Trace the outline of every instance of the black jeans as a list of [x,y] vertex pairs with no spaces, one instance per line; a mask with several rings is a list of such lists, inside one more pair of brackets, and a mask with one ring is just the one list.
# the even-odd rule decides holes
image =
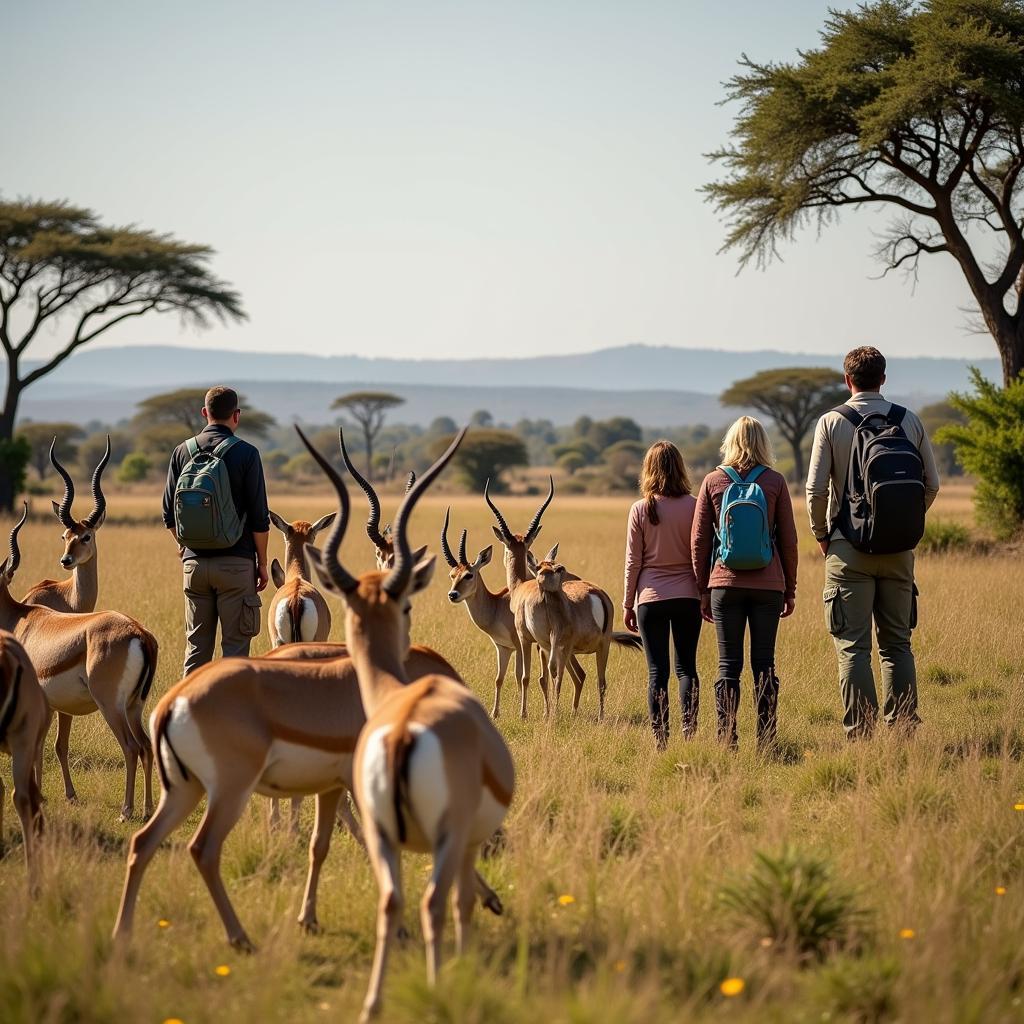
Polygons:
[[784,607],[784,594],[776,591],[729,587],[713,589],[711,593],[712,612],[717,632],[719,655],[718,677],[715,684],[719,739],[735,747],[738,743],[736,722],[740,693],[740,682],[744,661],[744,636],[748,621],[750,629],[750,659],[754,682],[754,696],[757,715],[757,740],[759,747],[775,741],[779,682],[775,672],[775,647],[781,612]]
[[674,666],[679,685],[683,736],[691,739],[697,728],[699,693],[699,680],[697,675],[696,656],[701,625],[700,604],[698,599],[680,598],[639,604],[637,612],[638,625],[649,669],[649,706],[651,723],[659,749],[667,744],[669,733],[668,687],[669,673],[669,647],[670,633],[674,648]]

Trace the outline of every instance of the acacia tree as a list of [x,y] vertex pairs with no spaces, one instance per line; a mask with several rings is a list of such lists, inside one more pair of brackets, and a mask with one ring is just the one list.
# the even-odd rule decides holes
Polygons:
[[[452,465],[466,486],[473,491],[482,491],[489,478],[492,490],[499,491],[503,488],[499,476],[508,468],[529,465],[528,453],[522,439],[510,430],[479,428],[470,430],[452,461]],[[431,448],[432,455],[446,451],[455,435],[438,439]]]
[[17,433],[26,439],[31,449],[29,462],[36,470],[41,480],[46,477],[51,467],[50,460],[51,443],[56,440],[54,451],[58,459],[63,463],[72,462],[79,452],[76,442],[85,437],[85,431],[76,424],[65,422],[26,422],[18,425]]
[[794,460],[794,482],[803,483],[805,471],[803,445],[806,436],[821,415],[847,398],[843,375],[829,368],[801,367],[767,370],[733,383],[720,397],[722,405],[751,407],[772,418],[791,448]]
[[346,394],[337,398],[332,404],[332,408],[344,410],[357,423],[363,434],[366,459],[366,473],[368,479],[373,479],[373,454],[374,442],[382,427],[388,411],[404,403],[405,399],[392,393],[382,392],[361,391]]
[[[187,387],[148,397],[137,404],[136,422],[141,426],[148,427],[157,424],[179,427],[186,433],[196,434],[203,429],[202,411],[206,392],[205,388],[192,388]],[[238,399],[239,405],[243,410],[239,425],[239,433],[264,438],[276,422],[269,414],[246,406],[246,396],[239,394]]]
[[727,98],[741,107],[732,132],[733,145],[709,155],[728,169],[726,177],[705,187],[706,196],[729,221],[724,249],[737,249],[742,263],[766,264],[801,225],[830,223],[844,207],[888,207],[895,213],[877,253],[887,271],[901,269],[916,276],[921,255],[948,254],[959,263],[984,323],[1000,353],[1005,384],[1024,371],[1024,199],[1020,182],[1024,163],[1024,4],[1017,0],[876,0],[849,12],[830,12],[817,49],[803,51],[793,63],[759,64],[743,55],[741,72],[728,83]]
[[[21,201],[0,202],[0,344],[7,359],[7,385],[0,420],[0,510],[12,509],[18,472],[10,457],[20,397],[25,389],[60,366],[74,352],[128,318],[175,311],[201,327],[213,316],[223,321],[244,319],[239,293],[212,275],[208,266],[213,250],[132,226],[118,227],[103,225],[92,211],[63,202]],[[32,365],[25,360],[42,327],[56,330],[61,340],[55,353]]]

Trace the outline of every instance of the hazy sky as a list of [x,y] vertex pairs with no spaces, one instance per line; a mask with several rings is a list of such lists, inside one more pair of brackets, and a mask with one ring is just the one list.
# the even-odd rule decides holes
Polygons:
[[199,335],[172,317],[143,318],[115,329],[105,343],[177,342],[253,349],[407,356],[571,352],[628,343],[836,352],[866,341],[902,354],[995,355],[993,343],[965,332],[966,286],[949,256],[927,258],[916,292],[898,278],[871,280],[880,270],[870,257],[879,216],[855,213],[820,237],[805,232],[767,272],[737,271],[734,255],[716,255],[724,229],[696,190],[715,173],[702,155],[725,141],[733,110],[715,106],[740,54],[779,60],[815,44],[827,4],[810,0],[709,2],[560,0],[503,2],[176,2],[172,4],[38,1],[4,5],[5,110],[0,185],[5,196],[67,197],[118,223],[134,222],[216,248],[215,271],[241,289],[250,321]]

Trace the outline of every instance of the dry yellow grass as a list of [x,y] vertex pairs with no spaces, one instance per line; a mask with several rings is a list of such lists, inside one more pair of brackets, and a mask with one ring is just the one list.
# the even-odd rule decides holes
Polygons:
[[[436,994],[425,991],[416,914],[409,913],[414,939],[395,962],[386,991],[386,1020],[472,1021],[881,1020],[1020,1020],[1024,981],[1024,809],[1024,729],[1023,557],[953,557],[920,559],[921,625],[917,635],[923,727],[909,744],[885,735],[851,749],[842,739],[834,657],[820,606],[823,567],[804,532],[798,608],[780,634],[780,756],[766,762],[753,755],[749,684],[745,680],[738,756],[719,750],[713,740],[714,639],[708,630],[701,643],[702,719],[697,740],[656,753],[646,724],[645,674],[640,657],[615,651],[610,665],[607,722],[598,726],[591,671],[580,716],[543,723],[535,684],[527,723],[514,716],[515,684],[508,681],[501,724],[517,760],[518,786],[504,845],[482,868],[505,900],[506,917],[478,914],[477,952],[466,964],[448,966]],[[227,844],[224,869],[233,898],[260,952],[244,958],[227,949],[216,913],[185,849],[195,818],[160,852],[145,880],[131,952],[117,956],[107,940],[120,894],[129,825],[118,825],[121,754],[98,716],[76,720],[71,748],[80,804],[65,805],[55,763],[48,752],[45,785],[48,821],[44,894],[34,905],[26,897],[16,824],[7,814],[8,856],[0,862],[0,1017],[2,1021],[234,1022],[351,1019],[362,997],[373,943],[375,887],[363,855],[345,835],[337,835],[321,885],[321,937],[301,936],[295,923],[306,860],[304,844],[266,829],[263,802],[256,801]],[[766,942],[765,930],[724,910],[717,897],[724,882],[749,875],[757,851],[776,852],[786,844],[828,860],[865,914],[857,941],[818,963]],[[100,533],[101,605],[131,612],[158,634],[162,649],[156,696],[177,680],[181,655],[180,572],[149,495],[111,499],[112,517],[147,517],[146,524],[112,523]],[[559,499],[546,517],[540,548],[558,539],[566,563],[620,599],[625,499]],[[492,695],[493,649],[436,581],[414,608],[414,637],[448,655],[486,703]],[[57,526],[39,519],[23,532],[24,560],[15,591],[57,570]],[[469,528],[472,551],[494,541],[482,501],[454,500],[453,525]],[[446,499],[431,497],[415,513],[413,539],[435,545]],[[312,518],[331,509],[327,494],[274,500],[280,514]],[[346,560],[358,570],[370,566],[369,545],[356,527],[346,542]],[[409,857],[405,878],[414,908],[428,863]],[[940,500],[939,515],[964,519],[969,509],[960,493]],[[536,499],[505,502],[512,525],[526,521]]]

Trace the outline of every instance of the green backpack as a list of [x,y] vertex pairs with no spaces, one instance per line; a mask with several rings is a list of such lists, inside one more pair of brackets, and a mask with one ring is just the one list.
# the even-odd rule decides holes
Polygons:
[[244,531],[245,515],[240,519],[233,499],[228,471],[222,456],[239,440],[233,436],[227,438],[211,451],[202,451],[195,437],[187,442],[189,460],[183,468],[178,479],[175,492],[175,530],[179,544],[194,550],[211,550],[231,548],[240,540]]

